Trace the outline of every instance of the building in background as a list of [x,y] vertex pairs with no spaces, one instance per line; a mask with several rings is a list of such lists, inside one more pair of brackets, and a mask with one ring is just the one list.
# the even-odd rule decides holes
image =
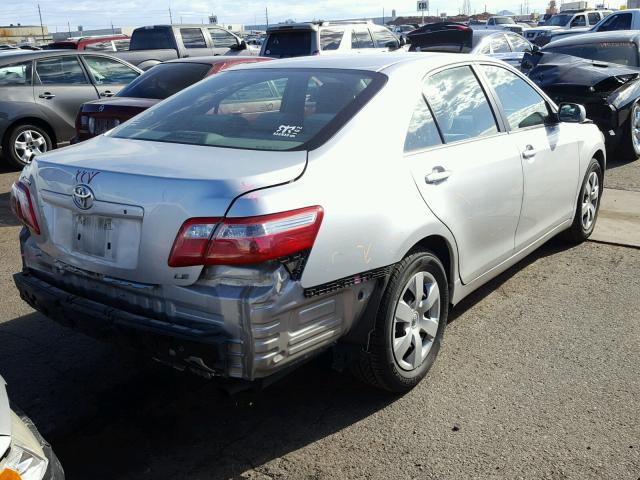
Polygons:
[[50,35],[46,26],[42,30],[39,25],[14,25],[12,24],[8,26],[0,26],[0,44],[9,44],[13,45],[20,44],[29,44],[33,45],[50,42],[52,40],[52,36]]
[[54,41],[61,41],[70,38],[97,36],[120,34],[125,34],[130,36],[134,29],[134,27],[119,27],[100,29],[86,30],[79,26],[80,27],[76,30],[56,32],[51,35]]

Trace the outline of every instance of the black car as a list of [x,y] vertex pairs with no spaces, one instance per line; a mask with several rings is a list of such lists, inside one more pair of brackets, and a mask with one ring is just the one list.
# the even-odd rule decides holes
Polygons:
[[617,31],[576,35],[552,42],[540,50],[527,54],[523,59],[521,69],[557,103],[564,102],[578,103],[585,106],[588,118],[598,125],[604,135],[608,150],[635,160],[640,154],[640,31]]
[[30,162],[33,156],[69,142],[75,133],[75,119],[80,105],[91,100],[112,96],[143,72],[139,69],[121,60],[100,53],[63,50],[46,50],[36,51],[13,50],[0,53],[0,136],[3,158],[13,166],[20,167]]

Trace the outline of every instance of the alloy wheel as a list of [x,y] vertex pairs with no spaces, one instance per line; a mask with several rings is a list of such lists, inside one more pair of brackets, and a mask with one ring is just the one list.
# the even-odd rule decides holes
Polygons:
[[597,210],[599,198],[599,179],[597,173],[594,171],[589,174],[587,181],[584,186],[582,194],[582,198],[581,217],[582,227],[584,231],[589,231],[593,224],[594,223]]
[[30,163],[33,157],[38,154],[45,153],[47,150],[47,142],[43,135],[37,131],[33,130],[23,130],[17,137],[14,143],[14,150],[17,157],[25,164]]
[[631,135],[632,145],[634,150],[637,155],[640,154],[640,103],[635,103],[632,109],[630,122],[631,126]]
[[395,308],[392,333],[393,351],[396,362],[404,370],[414,370],[421,365],[431,349],[438,330],[440,317],[440,291],[435,277],[428,272],[417,272],[406,284]]

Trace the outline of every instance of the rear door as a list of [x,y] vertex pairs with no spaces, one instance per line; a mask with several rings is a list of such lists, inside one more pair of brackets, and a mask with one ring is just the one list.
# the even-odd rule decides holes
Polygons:
[[355,27],[351,33],[351,46],[352,50],[358,53],[362,53],[371,52],[375,47],[373,40],[369,31],[366,27]]
[[510,141],[494,111],[494,107],[482,88],[470,64],[443,69],[427,76],[424,82],[422,96],[416,92],[417,105],[410,123],[405,144],[406,159],[412,171],[416,184],[429,208],[452,232],[458,245],[460,274],[463,282],[468,283],[511,256],[514,251],[514,240],[521,207],[523,187],[522,170],[518,150]]
[[524,188],[521,218],[517,229],[515,244],[517,249],[525,247],[570,218],[573,210],[576,190],[576,180],[579,174],[579,156],[578,137],[572,132],[575,125],[558,123],[554,118],[551,107],[535,89],[516,74],[505,68],[494,65],[480,65],[480,70],[493,90],[504,112],[506,125],[509,130],[509,138],[520,154],[524,179]]
[[179,31],[180,35],[185,51],[184,57],[199,56],[206,56],[211,55],[215,52],[212,49],[211,45],[209,45],[201,28],[197,27],[184,27],[175,30]]
[[77,55],[73,54],[40,58],[35,61],[34,96],[37,103],[42,106],[56,132],[59,142],[68,142],[75,133],[75,118],[81,104],[89,101],[98,99],[98,92],[91,82]]
[[97,55],[82,55],[81,58],[97,90],[100,97],[109,97],[113,96],[132,81],[136,79],[140,74],[139,72],[124,63],[109,57]]

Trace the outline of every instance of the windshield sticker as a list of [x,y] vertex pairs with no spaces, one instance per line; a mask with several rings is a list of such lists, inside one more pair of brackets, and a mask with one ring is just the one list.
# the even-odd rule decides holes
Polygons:
[[273,134],[274,136],[278,136],[290,138],[296,138],[298,134],[302,131],[303,126],[280,125],[277,130]]

